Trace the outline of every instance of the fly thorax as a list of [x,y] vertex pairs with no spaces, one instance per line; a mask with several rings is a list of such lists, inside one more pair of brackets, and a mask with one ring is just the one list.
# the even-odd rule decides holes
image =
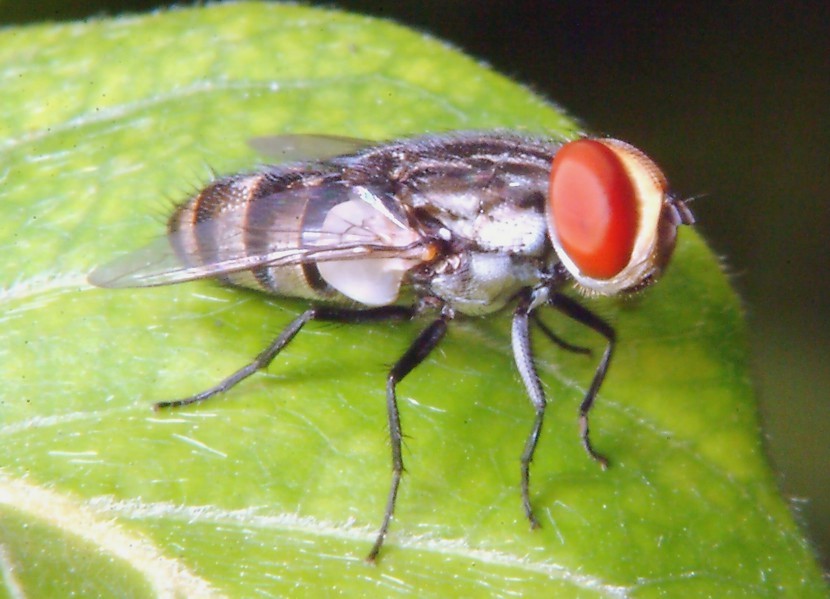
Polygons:
[[546,220],[543,212],[532,207],[521,207],[511,203],[502,202],[488,207],[474,219],[474,239],[477,246],[485,251],[502,252],[520,256],[537,257],[543,255],[549,245]]
[[448,269],[443,273],[437,272],[432,278],[430,288],[431,294],[440,298],[458,312],[469,315],[483,315],[497,311],[504,307],[520,289],[530,286],[535,286],[540,282],[542,275],[535,261],[500,252],[471,252],[462,256],[458,269]]

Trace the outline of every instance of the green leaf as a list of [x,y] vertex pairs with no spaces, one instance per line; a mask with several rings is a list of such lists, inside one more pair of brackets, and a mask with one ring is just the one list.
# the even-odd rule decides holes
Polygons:
[[533,413],[511,362],[507,316],[458,322],[438,352],[399,386],[407,470],[391,532],[377,568],[363,562],[381,518],[390,475],[384,399],[385,369],[403,352],[424,323],[352,326],[309,325],[273,366],[218,399],[189,409],[153,414],[150,404],[203,390],[250,359],[304,306],[202,282],[149,289],[93,289],[84,279],[90,269],[159,235],[170,207],[212,176],[253,168],[261,159],[245,143],[258,135],[312,132],[380,139],[427,131],[497,127],[568,133],[577,125],[533,94],[442,44],[386,22],[302,7],[243,3],[104,21],[10,29],[0,32],[0,244],[2,248],[0,368],[0,578],[11,596],[318,595],[325,593],[436,596],[824,596],[819,570],[765,463],[750,382],[740,306],[713,256],[692,230],[684,230],[674,262],[664,282],[630,302],[590,302],[619,330],[619,351],[591,418],[594,443],[613,463],[604,473],[584,453],[579,442],[576,409],[592,374],[603,340],[551,313],[545,320],[568,340],[594,348],[593,359],[538,343],[538,359],[552,404],[532,473],[532,497],[543,528],[530,532],[520,505],[518,460]]

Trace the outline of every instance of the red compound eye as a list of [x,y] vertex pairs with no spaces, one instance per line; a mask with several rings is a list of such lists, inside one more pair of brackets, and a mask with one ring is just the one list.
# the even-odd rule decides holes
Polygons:
[[582,139],[565,144],[557,152],[552,162],[550,180],[548,217],[562,249],[584,276],[594,279],[609,279],[619,274],[629,263],[638,234],[639,212],[637,192],[625,165],[617,152],[600,140]]

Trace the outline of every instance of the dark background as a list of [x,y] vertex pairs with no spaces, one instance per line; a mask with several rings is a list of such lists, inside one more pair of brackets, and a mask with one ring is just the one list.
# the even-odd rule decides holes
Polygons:
[[[613,3],[603,4],[574,1],[420,0],[339,0],[320,4],[390,18],[444,39],[559,103],[593,131],[622,138],[646,150],[663,167],[678,193],[700,197],[693,205],[701,231],[719,255],[745,303],[751,337],[754,371],[770,453],[784,491],[807,525],[827,568],[830,564],[830,336],[830,252],[827,233],[830,228],[830,3],[743,2],[713,3]],[[55,0],[33,6],[13,0],[0,0],[0,24],[87,18],[167,6],[157,2],[96,1],[83,3]]]

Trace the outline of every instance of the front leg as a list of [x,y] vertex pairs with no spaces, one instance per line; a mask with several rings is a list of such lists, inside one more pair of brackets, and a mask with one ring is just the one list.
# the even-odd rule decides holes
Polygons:
[[535,307],[534,297],[532,290],[526,290],[520,297],[519,303],[515,310],[512,325],[512,345],[515,362],[525,386],[529,397],[535,409],[535,416],[531,431],[526,441],[525,447],[521,457],[521,487],[522,501],[526,516],[530,522],[532,528],[539,528],[539,523],[535,516],[530,502],[529,487],[529,470],[539,439],[543,423],[546,406],[546,401],[543,389],[534,364],[529,333],[529,317]]
[[[606,338],[607,346],[588,391],[580,405],[580,433],[583,445],[587,453],[605,469],[608,464],[607,459],[594,450],[590,440],[588,415],[605,376],[612,357],[616,336],[613,328],[598,316],[567,296],[556,293],[549,298],[529,288],[521,295],[514,315],[512,327],[512,343],[515,362],[535,410],[535,419],[521,458],[521,487],[523,507],[532,528],[540,527],[532,509],[529,493],[529,469],[540,437],[547,401],[534,363],[529,331],[530,317],[537,306],[546,302],[564,314],[598,332]],[[582,348],[567,344],[566,349],[584,352]],[[552,338],[554,342],[563,345],[558,338]],[[550,337],[551,333],[543,328],[543,332]]]
[[603,336],[607,342],[606,349],[598,365],[590,386],[580,406],[580,432],[583,445],[587,453],[605,469],[608,465],[607,458],[595,451],[590,440],[589,413],[598,392],[603,382],[610,364],[616,342],[616,333],[612,326],[595,314],[574,300],[557,293],[552,296],[548,303],[561,312],[576,321],[587,326]]

